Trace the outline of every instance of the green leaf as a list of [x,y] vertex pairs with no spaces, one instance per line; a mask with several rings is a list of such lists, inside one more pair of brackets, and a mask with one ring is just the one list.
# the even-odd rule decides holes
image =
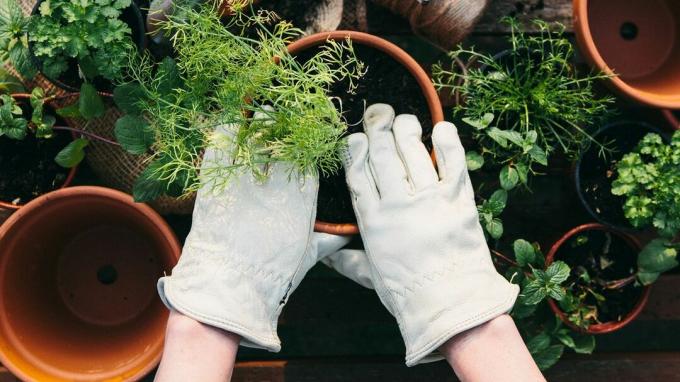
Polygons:
[[58,115],[64,118],[80,118],[82,117],[80,113],[79,104],[75,103],[58,109],[56,109],[57,116]]
[[133,154],[138,155],[146,153],[155,141],[155,136],[154,132],[145,120],[141,117],[130,115],[126,115],[116,120],[114,132],[117,140],[125,150]]
[[548,165],[547,155],[546,155],[545,151],[535,144],[529,151],[529,154],[534,161],[544,166]]
[[65,168],[71,168],[75,166],[80,163],[83,159],[85,155],[84,149],[90,142],[85,138],[79,138],[71,142],[59,152],[55,158],[56,163]]
[[20,80],[16,77],[12,75],[6,70],[0,67],[0,93],[12,94],[17,93],[25,93],[26,89]]
[[506,191],[502,189],[498,189],[491,195],[488,201],[488,206],[491,213],[495,216],[500,215],[506,206],[508,196]]
[[558,340],[563,344],[568,347],[573,349],[576,345],[574,339],[570,336],[569,331],[570,330],[559,330],[555,335]]
[[569,277],[570,273],[570,268],[567,264],[562,261],[556,261],[549,265],[545,273],[549,281],[556,284],[560,284],[565,281]]
[[540,370],[545,370],[553,366],[561,357],[563,353],[564,349],[564,345],[552,345],[546,349],[532,355],[536,363]]
[[506,138],[501,130],[495,127],[491,127],[487,132],[487,135],[502,147],[505,148],[508,146],[508,142]]
[[574,345],[572,348],[576,353],[583,354],[592,354],[596,346],[596,342],[594,336],[590,335],[577,335],[574,339]]
[[513,308],[511,314],[514,319],[521,319],[526,318],[532,316],[535,312],[538,306],[534,304],[530,305],[519,303],[523,300],[518,298],[517,302]]
[[533,246],[527,241],[523,239],[517,239],[513,244],[513,248],[515,256],[517,263],[521,266],[525,266],[531,264],[535,261],[535,250]]
[[505,165],[501,170],[499,176],[500,184],[503,189],[508,190],[512,190],[517,184],[519,180],[519,176],[517,170],[509,165]]
[[113,99],[119,109],[126,114],[139,115],[143,112],[140,106],[140,102],[144,99],[145,95],[143,88],[137,83],[126,83],[115,88],[113,92]]
[[649,242],[638,255],[638,277],[642,283],[646,285],[654,281],[658,276],[653,276],[653,274],[657,274],[665,272],[677,266],[678,265],[677,254],[677,250],[669,245],[665,239],[658,238]]
[[526,344],[527,348],[531,354],[537,353],[546,349],[550,346],[551,341],[549,336],[545,333],[541,333],[529,339],[529,340]]
[[159,82],[157,90],[158,94],[170,94],[175,89],[181,88],[183,85],[181,77],[175,61],[171,57],[166,57],[160,63],[157,71],[156,78]]
[[498,219],[493,219],[487,223],[485,227],[490,236],[494,239],[498,239],[503,235],[503,231],[504,231],[502,222]]
[[89,119],[102,116],[106,110],[104,103],[94,86],[88,83],[83,83],[81,86],[79,100],[79,109],[80,113],[84,118]]
[[479,130],[482,130],[489,126],[493,121],[494,117],[494,113],[485,113],[481,118],[477,119],[467,117],[462,119],[462,121],[475,128]]
[[155,200],[164,193],[166,186],[163,182],[158,180],[154,175],[162,164],[159,160],[150,163],[148,167],[139,175],[133,186],[133,197],[136,202],[147,202]]
[[522,184],[527,184],[529,169],[529,168],[526,164],[522,163],[516,163],[515,166],[516,169],[518,174],[519,182]]
[[468,171],[474,171],[479,169],[483,167],[484,162],[484,157],[475,151],[470,151],[466,153],[466,162]]
[[528,305],[534,305],[539,303],[547,297],[547,292],[541,280],[532,280],[525,285],[522,289],[521,294],[523,295],[524,303]]

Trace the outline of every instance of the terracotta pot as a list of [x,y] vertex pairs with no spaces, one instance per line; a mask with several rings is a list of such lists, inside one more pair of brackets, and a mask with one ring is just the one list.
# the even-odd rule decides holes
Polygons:
[[[59,188],[64,188],[69,186],[73,181],[77,172],[78,165],[69,170],[68,174],[64,182]],[[17,210],[23,206],[23,204],[15,204],[5,201],[0,200],[0,210],[5,209],[11,211]],[[30,101],[30,94],[13,94],[12,97],[17,100],[22,100],[26,102]],[[72,134],[75,137],[76,136]]]
[[[291,56],[303,51],[323,44],[328,40],[343,41],[350,38],[354,44],[361,44],[383,52],[405,67],[416,80],[427,103],[433,125],[443,120],[443,110],[436,91],[428,75],[414,59],[403,50],[394,44],[382,38],[366,33],[351,31],[334,31],[314,34],[303,38],[289,45],[288,50]],[[315,224],[315,231],[341,235],[352,235],[360,233],[356,224],[340,224],[318,221]]]
[[46,194],[34,200],[11,216],[0,228],[0,362],[22,380],[43,381],[68,381],[137,380],[154,368],[160,359],[168,313],[156,294],[156,280],[176,264],[180,253],[180,246],[174,234],[162,218],[147,205],[134,203],[130,196],[115,190],[98,187],[72,187]]
[[662,112],[665,118],[668,122],[671,128],[675,130],[680,130],[680,110],[675,110],[664,109]]
[[[614,321],[591,325],[586,329],[578,327],[569,321],[566,315],[560,308],[558,304],[552,299],[547,299],[551,309],[565,324],[575,330],[591,334],[602,334],[612,332],[621,329],[637,318],[644,308],[648,301],[650,290],[650,286],[644,286],[639,300],[630,312],[620,321]],[[556,242],[552,246],[546,256],[546,267],[554,262],[556,254],[562,245],[572,237],[584,231],[605,231],[617,236],[625,241],[631,247],[636,251],[640,251],[642,247],[640,243],[635,237],[623,232],[615,230],[598,223],[589,223],[575,227],[566,233]]]
[[574,25],[577,41],[585,58],[594,68],[608,75],[619,74],[607,80],[612,88],[622,94],[642,104],[661,108],[680,109],[680,84],[677,80],[680,76],[680,3],[676,0],[631,0],[614,2],[606,0],[573,0]]

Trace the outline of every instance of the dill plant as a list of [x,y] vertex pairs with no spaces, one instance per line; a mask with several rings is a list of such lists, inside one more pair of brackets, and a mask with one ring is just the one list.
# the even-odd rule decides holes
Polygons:
[[[278,22],[275,14],[267,11],[256,12],[240,2],[231,3],[233,15],[225,23],[217,13],[218,3],[209,2],[196,9],[182,8],[179,16],[168,15],[168,21],[158,21],[159,28],[170,40],[176,53],[176,59],[166,58],[157,66],[149,56],[130,55],[129,80],[115,89],[114,98],[126,115],[117,122],[115,131],[120,144],[134,154],[151,154],[150,162],[135,184],[134,193],[136,200],[151,200],[162,194],[177,196],[187,195],[207,183],[217,190],[222,189],[237,171],[250,171],[259,178],[267,177],[267,168],[277,162],[286,162],[301,173],[329,175],[341,168],[340,151],[344,144],[341,138],[346,129],[346,125],[332,98],[328,97],[328,89],[333,83],[349,78],[351,93],[355,82],[364,73],[364,65],[356,58],[350,41],[338,42],[329,41],[314,57],[304,63],[299,62],[287,52],[287,45],[303,33],[286,22]],[[217,153],[209,163],[202,163],[203,152],[209,148]],[[230,135],[216,131],[216,126],[239,126]],[[230,164],[218,159],[228,154],[232,159]]]
[[509,39],[511,47],[505,55],[494,56],[461,47],[447,55],[452,59],[458,57],[479,64],[462,74],[447,70],[441,65],[436,65],[433,71],[436,86],[441,89],[461,92],[465,104],[456,107],[454,114],[471,127],[471,134],[480,147],[480,153],[470,153],[476,161],[483,163],[483,158],[490,158],[494,163],[503,165],[500,176],[503,188],[512,189],[518,184],[525,184],[534,164],[547,165],[549,155],[558,149],[570,157],[575,157],[583,147],[596,143],[604,151],[606,147],[592,138],[590,131],[608,113],[613,97],[597,98],[592,90],[594,81],[607,76],[595,73],[579,78],[570,62],[575,52],[570,42],[563,36],[564,26],[551,27],[543,20],[533,20],[539,32],[535,35],[524,34],[515,19],[505,17],[502,21],[510,26],[511,33]]

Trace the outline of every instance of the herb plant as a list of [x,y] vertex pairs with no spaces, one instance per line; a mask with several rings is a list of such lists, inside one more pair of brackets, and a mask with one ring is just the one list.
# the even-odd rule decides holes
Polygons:
[[[167,21],[158,22],[161,31],[170,38],[177,55],[175,60],[167,58],[155,66],[148,55],[138,59],[133,54],[129,67],[129,81],[115,90],[114,97],[118,105],[126,114],[117,122],[115,132],[120,144],[133,154],[149,153],[152,160],[136,182],[133,193],[137,201],[151,200],[162,194],[181,196],[196,190],[203,184],[209,184],[214,188],[223,188],[237,171],[250,171],[259,177],[265,177],[269,166],[277,162],[286,162],[304,173],[332,173],[340,168],[341,137],[346,126],[332,99],[327,96],[327,90],[332,83],[348,78],[353,82],[363,74],[363,65],[353,53],[351,42],[337,43],[330,40],[320,52],[304,64],[297,62],[287,51],[287,44],[302,33],[284,21],[270,26],[276,15],[265,11],[255,13],[250,9],[233,9],[234,13],[225,26],[216,11],[218,3],[210,2],[197,9],[181,9],[181,17],[169,15]],[[228,165],[218,160],[202,164],[202,154],[207,147],[216,150],[218,158],[225,154],[231,154],[234,162]],[[226,125],[233,129],[233,134],[215,133],[215,126]]]
[[678,265],[677,256],[680,244],[672,240],[680,233],[680,130],[673,134],[670,144],[666,144],[658,134],[650,133],[643,138],[632,152],[625,155],[617,164],[617,177],[612,184],[612,194],[625,196],[624,214],[633,226],[637,228],[654,227],[658,232],[660,237],[650,242],[641,252],[638,257],[639,279],[643,284],[649,284],[656,280],[660,274],[673,268]]
[[537,35],[524,35],[515,19],[505,18],[501,21],[509,24],[512,33],[509,38],[512,48],[503,56],[492,56],[461,47],[449,53],[450,58],[466,58],[479,64],[463,74],[448,71],[440,64],[433,69],[436,86],[460,92],[465,102],[455,109],[454,116],[461,118],[468,126],[481,151],[477,154],[503,166],[499,175],[502,187],[508,191],[520,183],[526,185],[529,174],[535,173],[534,164],[547,165],[550,154],[557,150],[574,157],[585,145],[593,143],[605,148],[591,137],[590,129],[603,117],[607,115],[609,104],[613,102],[612,97],[598,98],[593,93],[593,82],[604,75],[590,75],[579,78],[570,62],[574,54],[573,46],[563,35],[564,29],[561,25],[554,29],[542,20],[533,21],[539,31]]
[[123,66],[126,62],[126,54],[131,47],[130,28],[119,18],[124,9],[130,6],[132,0],[48,0],[41,3],[38,14],[31,17],[29,39],[32,44],[32,52],[42,63],[41,71],[49,77],[57,78],[65,72],[72,60],[77,60],[79,73],[87,82],[99,76],[109,80],[119,79]]
[[27,35],[29,27],[29,18],[25,16],[19,4],[14,0],[3,0],[0,4],[0,62],[5,62],[9,61],[17,70],[23,76],[29,79],[34,77],[37,71],[30,58],[28,38]]

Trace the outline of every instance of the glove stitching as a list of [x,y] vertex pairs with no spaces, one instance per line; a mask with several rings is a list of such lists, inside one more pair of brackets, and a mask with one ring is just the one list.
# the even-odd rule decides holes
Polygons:
[[[451,328],[439,336],[421,346],[419,350],[411,352],[411,354],[406,357],[406,362],[409,363],[413,362],[417,359],[419,359],[432,352],[431,347],[452,337],[460,332],[461,328],[465,327],[471,323],[478,320],[488,318],[492,316],[497,315],[511,308],[512,307],[505,309],[508,303],[515,300],[516,296],[516,288],[509,288],[510,292],[504,300],[480,313],[459,322]],[[488,320],[478,324],[480,325]]]

